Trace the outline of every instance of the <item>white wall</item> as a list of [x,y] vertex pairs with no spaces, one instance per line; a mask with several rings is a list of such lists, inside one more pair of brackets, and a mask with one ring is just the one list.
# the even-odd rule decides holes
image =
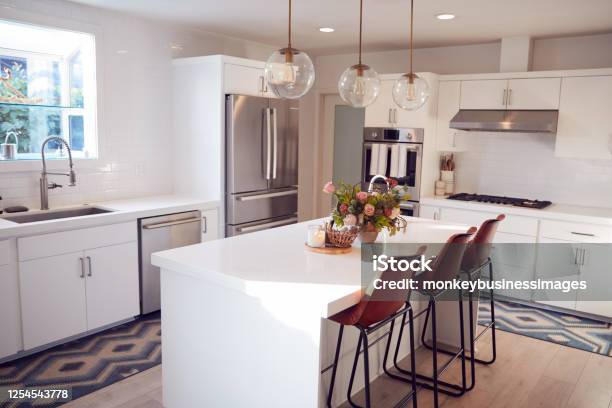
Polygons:
[[[76,163],[77,187],[67,187],[50,191],[50,207],[172,192],[172,151],[174,147],[172,133],[172,109],[171,58],[221,53],[243,57],[265,59],[272,49],[267,46],[201,32],[182,30],[155,22],[143,20],[103,10],[55,0],[19,0],[12,9],[0,8],[0,18],[79,30],[93,29],[101,34],[97,39],[99,71],[102,81],[99,131],[101,159],[97,165],[88,168],[81,162]],[[38,181],[39,170],[23,172],[3,172],[0,165],[0,194],[4,199],[3,206],[23,204],[36,209],[39,205]],[[51,176],[50,179],[61,184],[67,184],[64,177]],[[170,43],[182,45],[182,50],[170,50]],[[126,50],[125,54],[118,54],[117,50]]]
[[612,33],[608,34],[574,37],[543,39],[535,40],[533,44],[533,51],[532,70],[536,71],[541,70],[572,69],[605,68],[612,67]]
[[559,203],[599,207],[610,207],[612,202],[612,161],[606,160],[567,159],[554,157],[555,136],[550,134],[494,133],[467,132],[461,135],[462,146],[466,146],[468,151],[456,154],[456,190],[463,192],[475,192],[493,195],[501,195],[532,199],[548,200]]

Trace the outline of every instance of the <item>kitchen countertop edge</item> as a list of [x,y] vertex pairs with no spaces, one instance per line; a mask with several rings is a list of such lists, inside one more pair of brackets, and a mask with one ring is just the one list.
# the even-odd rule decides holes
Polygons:
[[445,197],[422,197],[419,204],[451,208],[464,209],[468,210],[492,212],[543,219],[573,222],[581,222],[585,223],[612,226],[612,208],[589,207],[561,204],[555,204],[543,209],[535,209],[468,201],[450,200]]
[[[89,203],[85,205],[112,210],[110,213],[29,223],[25,224],[19,224],[0,218],[0,240],[79,229],[128,222],[143,218],[188,211],[220,208],[220,201],[203,199],[195,197],[176,195],[161,195],[111,201]],[[59,210],[63,208],[74,208],[79,206],[70,206],[53,208],[53,210]]]

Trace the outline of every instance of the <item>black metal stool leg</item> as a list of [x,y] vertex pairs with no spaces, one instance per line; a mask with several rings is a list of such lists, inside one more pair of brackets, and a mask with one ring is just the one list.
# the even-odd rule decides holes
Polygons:
[[[489,294],[490,298],[491,322],[489,326],[491,331],[492,349],[492,356],[490,360],[484,360],[476,358],[475,357],[475,361],[480,364],[489,365],[494,363],[496,359],[496,331],[495,310],[495,306],[494,293],[493,289],[490,289]],[[489,259],[489,276],[490,282],[493,282],[493,266],[491,261]],[[481,336],[484,332],[479,334],[477,338]]]
[[327,401],[327,407],[331,408],[332,399],[337,369],[340,353],[342,339],[343,335],[344,325],[340,325],[336,349],[332,371],[329,389]]
[[365,392],[365,404],[366,408],[371,408],[370,387],[369,363],[368,337],[365,331],[361,328],[361,336],[363,337],[364,349],[364,370]]
[[[417,408],[417,390],[416,377],[413,373],[416,373],[416,358],[415,354],[414,333],[414,313],[411,307],[409,310],[409,318],[410,350],[411,370],[413,374],[411,380],[413,396],[413,408]],[[405,318],[405,314],[402,320],[402,322]]]
[[462,392],[467,392],[466,381],[466,375],[465,352],[465,344],[464,321],[464,314],[463,305],[462,292],[460,289],[458,292],[459,322],[460,320],[460,338],[461,360],[462,384]]
[[347,393],[347,398],[350,405],[354,407],[360,407],[353,402],[351,397],[353,384],[356,370],[359,358],[362,341],[362,337],[361,334],[360,334],[357,346],[354,360]]
[[471,290],[468,293],[468,304],[469,312],[468,310],[469,330],[470,352],[470,375],[471,383],[467,390],[468,391],[472,390],[475,386],[476,379],[475,378],[475,350],[474,327],[473,304],[473,296]]
[[[406,316],[403,316],[395,351],[393,363],[395,368],[399,373],[412,377],[412,376],[416,377],[418,385],[429,390],[433,390],[432,384],[424,383],[417,380],[422,380],[431,382],[433,378],[420,374],[413,370],[411,371],[404,369],[399,366],[398,357],[402,339],[403,329],[405,325],[405,320]],[[444,381],[438,379],[438,385],[444,388],[439,388],[439,392],[454,397],[459,397],[465,393],[463,383],[461,386]],[[444,371],[452,361],[460,355],[460,353],[453,353],[453,358],[446,362]],[[428,313],[431,309],[428,303],[427,313]],[[398,379],[406,381],[407,379],[403,378],[396,378]],[[432,348],[426,345],[425,347],[431,350]],[[437,352],[443,352],[439,347]],[[412,319],[414,319],[414,314],[412,314]],[[455,392],[448,389],[457,390]],[[390,374],[391,377],[395,378]]]
[[433,347],[432,364],[433,371],[432,375],[433,383],[434,403],[434,407],[437,408],[439,407],[438,396],[438,378],[437,355],[437,344],[436,321],[436,309],[435,300],[430,300],[431,313],[432,319],[432,349]]

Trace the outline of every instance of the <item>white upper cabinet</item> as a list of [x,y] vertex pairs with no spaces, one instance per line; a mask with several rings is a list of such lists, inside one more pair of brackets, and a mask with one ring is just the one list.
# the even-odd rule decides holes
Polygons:
[[507,88],[508,80],[505,79],[501,80],[470,80],[461,82],[461,88],[460,109],[506,109],[507,93]]
[[526,78],[520,79],[480,80],[461,81],[461,100],[460,105],[461,109],[479,109],[502,110],[508,109],[521,110],[545,110],[558,109],[561,78]]
[[365,127],[393,127],[416,128],[428,128],[435,118],[437,103],[436,104],[437,90],[437,76],[430,73],[419,73],[418,75],[427,81],[429,85],[431,94],[427,102],[420,108],[415,110],[409,111],[402,109],[395,103],[392,93],[395,82],[401,74],[385,74],[386,79],[381,80],[381,87],[379,95],[375,102],[365,108]]
[[570,77],[562,79],[558,124],[555,148],[555,156],[574,158],[612,159],[612,124],[610,120],[612,116],[612,76],[594,76],[590,77]]
[[249,66],[230,63],[224,63],[224,89],[226,94],[237,94],[268,97],[275,97],[273,93],[269,88],[265,79],[264,70],[263,66]]
[[461,147],[462,130],[452,129],[449,127],[450,121],[459,111],[461,88],[461,81],[443,81],[439,84],[437,121],[436,132],[436,146],[438,151],[461,151],[466,149]]
[[392,127],[397,126],[397,111],[399,109],[393,100],[392,93],[394,82],[393,80],[383,80],[381,83],[381,87],[379,95],[375,101],[365,109],[365,127]]
[[561,82],[561,78],[529,78],[527,79],[511,79],[508,81],[507,104],[507,109],[526,110],[554,110],[559,108],[559,101]]

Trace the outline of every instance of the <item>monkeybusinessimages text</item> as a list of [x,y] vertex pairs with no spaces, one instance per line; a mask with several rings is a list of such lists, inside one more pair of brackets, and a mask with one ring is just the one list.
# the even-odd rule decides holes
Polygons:
[[511,280],[503,279],[490,281],[478,279],[470,280],[459,279],[445,280],[427,280],[407,278],[395,279],[385,274],[383,278],[380,274],[384,272],[412,272],[416,275],[425,272],[432,271],[434,259],[423,256],[408,259],[404,258],[398,259],[392,256],[382,255],[373,255],[372,260],[373,272],[377,273],[378,277],[374,279],[373,284],[374,289],[391,290],[403,290],[407,289],[418,290],[459,290],[473,292],[487,290],[551,290],[566,293],[571,291],[587,289],[587,282],[574,280],[545,280],[541,279],[527,280]]

